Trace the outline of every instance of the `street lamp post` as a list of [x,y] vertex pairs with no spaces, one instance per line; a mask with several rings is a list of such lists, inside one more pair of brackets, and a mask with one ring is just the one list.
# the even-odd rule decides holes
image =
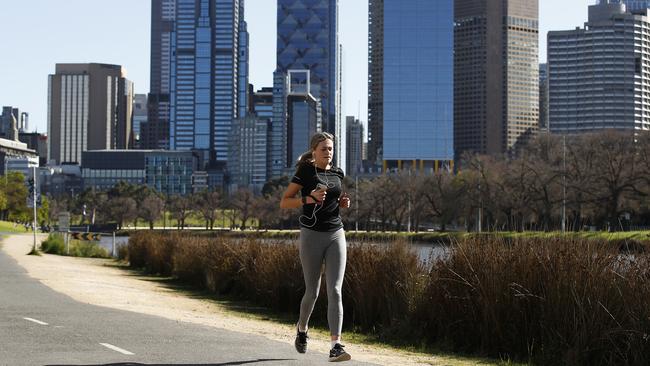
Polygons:
[[32,196],[33,194],[32,200],[33,198],[33,216],[34,214],[33,223],[33,247],[32,251],[36,253],[36,233],[37,211],[37,205],[36,194],[37,188],[36,190],[37,185],[36,176],[36,166],[33,166],[33,176],[34,186],[32,192],[33,190]]
[[355,175],[355,223],[355,232],[358,232],[359,206],[358,184],[358,176]]

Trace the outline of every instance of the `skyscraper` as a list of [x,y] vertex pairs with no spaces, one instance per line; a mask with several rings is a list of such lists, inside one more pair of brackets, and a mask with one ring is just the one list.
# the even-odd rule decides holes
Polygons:
[[209,162],[209,166],[222,165],[228,161],[228,146],[230,139],[229,133],[233,122],[246,107],[246,93],[248,82],[243,82],[242,77],[248,74],[247,35],[244,17],[244,0],[176,0],[174,29],[171,33],[170,94],[170,148],[176,150],[201,150],[203,160]]
[[437,161],[453,161],[453,40],[454,35],[453,0],[428,1],[424,0],[370,0],[369,5],[369,150],[369,158],[375,163],[383,163],[385,167],[401,167],[405,163],[421,169],[427,167],[434,168]]
[[539,68],[539,126],[540,130],[548,130],[549,126],[549,102],[548,75],[547,64],[540,64]]
[[457,158],[465,152],[474,152],[484,154],[500,154],[508,152],[537,132],[539,120],[538,61],[538,0],[456,0],[454,12],[455,22],[454,57],[454,142]]
[[584,27],[565,31],[553,31],[548,33],[548,63],[550,131],[554,133],[579,133],[608,129],[629,130],[650,130],[650,98],[647,87],[650,83],[650,67],[646,60],[650,59],[650,47],[646,41],[650,20],[645,9],[643,14],[626,12],[624,4],[610,3],[602,3],[589,7],[589,18]]
[[310,70],[311,95],[320,101],[322,109],[323,130],[336,134],[338,121],[337,99],[340,94],[340,85],[338,81],[339,68],[338,63],[338,0],[277,0],[277,72],[286,73],[290,70]]
[[362,123],[353,116],[346,116],[346,122],[347,138],[346,142],[347,158],[347,168],[346,175],[351,176],[356,176],[361,172],[362,168],[363,144],[364,127]]
[[146,149],[164,149],[169,148],[170,91],[171,62],[172,58],[172,34],[176,17],[176,0],[151,0],[151,43],[150,66],[150,92],[148,96],[148,111],[147,122],[141,125],[140,138],[140,147]]
[[142,143],[142,126],[146,124],[148,116],[147,103],[147,94],[135,94],[133,105],[133,124],[134,147],[139,149],[142,148],[141,141]]
[[640,11],[645,9],[650,8],[650,0],[599,0],[599,4],[603,4],[607,3],[614,4],[625,4],[627,10],[631,12],[636,11]]
[[5,138],[9,135],[13,119],[15,119],[17,124],[16,128],[20,129],[21,121],[21,114],[19,108],[15,108],[11,106],[2,106],[2,114],[0,114],[0,138]]
[[81,163],[82,152],[87,150],[124,149],[131,148],[133,143],[132,126],[133,83],[127,79],[125,69],[118,65],[92,64],[56,64],[56,74],[49,75],[48,90],[48,156],[57,163]]
[[272,116],[269,134],[269,152],[267,166],[267,174],[269,178],[276,178],[283,175],[288,165],[287,156],[287,105],[286,101],[288,89],[287,82],[287,73],[276,70],[273,75],[274,82],[272,92],[273,105],[272,108]]
[[368,55],[368,154],[368,160],[372,163],[380,164],[383,159],[383,71],[384,23],[384,0],[369,0]]
[[286,158],[287,164],[286,168],[290,171],[294,169],[294,164],[298,160],[299,156],[310,149],[309,143],[312,135],[321,130],[322,122],[322,117],[321,106],[318,100],[314,98],[310,91],[310,70],[288,70],[288,91],[286,100],[287,110],[287,154]]
[[234,120],[231,132],[230,157],[229,156],[228,168],[231,178],[230,182],[234,189],[238,187],[248,187],[260,192],[267,179],[267,169],[268,119],[254,114],[248,114],[246,117]]

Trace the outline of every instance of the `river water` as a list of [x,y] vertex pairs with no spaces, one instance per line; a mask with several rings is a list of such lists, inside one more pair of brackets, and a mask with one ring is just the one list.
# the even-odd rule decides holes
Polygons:
[[[450,253],[450,247],[445,245],[424,243],[413,243],[409,245],[423,263],[429,263],[430,261],[448,257]],[[113,239],[111,235],[102,235],[99,245],[104,248],[110,253],[112,249]],[[129,244],[128,243],[129,236],[116,236],[115,240],[117,249],[120,246]],[[297,240],[288,240],[264,239],[263,242],[270,244],[278,244],[293,243]],[[371,245],[384,246],[390,244],[375,242],[364,242],[363,245]],[[359,245],[359,242],[348,241],[348,245]]]

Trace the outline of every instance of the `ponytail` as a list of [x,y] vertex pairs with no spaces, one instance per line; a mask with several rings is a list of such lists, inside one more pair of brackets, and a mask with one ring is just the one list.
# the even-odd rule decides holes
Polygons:
[[297,161],[295,166],[298,167],[304,164],[307,164],[313,162],[313,152],[311,151],[307,151],[300,155],[300,156]]

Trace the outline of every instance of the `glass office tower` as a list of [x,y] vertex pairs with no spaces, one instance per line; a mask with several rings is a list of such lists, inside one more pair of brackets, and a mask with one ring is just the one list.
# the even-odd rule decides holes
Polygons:
[[177,0],[175,25],[171,43],[172,51],[170,100],[170,148],[174,150],[199,150],[203,152],[203,159],[211,163],[228,161],[229,135],[233,120],[239,117],[239,112],[246,109],[245,90],[240,95],[240,88],[247,88],[248,83],[241,78],[247,75],[247,51],[248,37],[244,20],[244,0]]
[[600,0],[598,4],[604,4],[608,3],[613,4],[625,4],[627,11],[637,11],[645,9],[650,8],[650,0]]
[[310,70],[311,94],[321,102],[322,110],[323,130],[336,134],[337,120],[337,97],[340,92],[337,77],[338,70],[337,61],[338,37],[338,0],[277,0],[277,71],[286,74],[290,69]]
[[435,161],[453,161],[453,49],[454,43],[453,0],[430,1],[426,0],[374,0],[369,3],[370,40],[369,61],[369,132],[369,157],[390,166],[394,164],[401,166],[402,162],[415,163],[418,167],[433,166]]
[[150,65],[150,90],[147,102],[147,119],[141,126],[139,148],[154,149],[169,149],[170,80],[170,70],[172,54],[171,43],[171,37],[176,16],[176,0],[151,0],[151,42]]

